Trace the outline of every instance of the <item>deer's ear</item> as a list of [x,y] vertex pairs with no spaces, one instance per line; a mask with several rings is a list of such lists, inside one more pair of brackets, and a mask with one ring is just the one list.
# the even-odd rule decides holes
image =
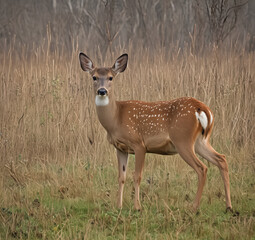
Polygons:
[[124,54],[120,56],[115,62],[112,68],[113,71],[117,74],[124,71],[126,69],[128,60],[128,54]]
[[80,64],[82,69],[87,72],[89,72],[93,70],[94,68],[93,62],[92,62],[88,56],[81,52],[79,55]]

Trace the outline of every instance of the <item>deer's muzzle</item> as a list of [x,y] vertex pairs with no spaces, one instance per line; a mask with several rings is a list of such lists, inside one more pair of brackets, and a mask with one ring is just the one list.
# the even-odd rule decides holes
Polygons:
[[101,96],[104,96],[108,94],[108,91],[104,88],[100,88],[99,90],[98,88],[97,94]]

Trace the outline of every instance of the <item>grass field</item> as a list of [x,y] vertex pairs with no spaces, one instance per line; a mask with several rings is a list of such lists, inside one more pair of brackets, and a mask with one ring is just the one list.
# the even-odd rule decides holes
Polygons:
[[[168,54],[161,50],[155,56],[143,49],[130,49],[128,69],[115,80],[115,91],[118,99],[137,99],[149,101],[172,99],[183,96],[195,97],[209,105],[215,116],[215,123],[211,141],[216,150],[225,154],[229,165],[232,202],[235,213],[225,213],[225,199],[223,185],[218,169],[206,162],[208,173],[199,213],[190,212],[190,206],[195,196],[197,185],[197,174],[178,156],[147,155],[144,174],[141,185],[141,196],[142,212],[136,212],[133,208],[133,187],[134,155],[129,157],[128,175],[124,193],[124,206],[121,211],[116,208],[116,201],[118,184],[117,177],[117,161],[114,148],[107,143],[105,131],[98,122],[95,110],[91,78],[80,69],[77,48],[69,57],[60,50],[53,53],[46,46],[35,50],[31,56],[23,48],[18,54],[11,50],[1,57],[0,74],[0,143],[1,160],[0,177],[0,239],[235,239],[255,239],[255,157],[254,148],[255,96],[255,54],[231,50],[227,52],[215,49],[203,56],[197,56],[187,49],[182,52],[175,50]],[[106,66],[111,65],[122,51],[105,60]],[[92,54],[90,58],[99,60],[103,58]]]

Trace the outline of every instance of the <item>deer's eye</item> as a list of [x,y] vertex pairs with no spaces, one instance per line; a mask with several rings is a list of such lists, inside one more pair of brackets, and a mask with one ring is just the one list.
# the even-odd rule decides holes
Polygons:
[[96,76],[93,76],[93,79],[94,81],[97,80]]
[[113,77],[109,77],[109,80],[112,81]]

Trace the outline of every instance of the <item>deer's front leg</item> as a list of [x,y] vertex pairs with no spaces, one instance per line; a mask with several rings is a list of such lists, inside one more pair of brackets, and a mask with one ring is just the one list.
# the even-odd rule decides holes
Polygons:
[[145,154],[145,150],[142,148],[140,149],[135,150],[135,168],[134,179],[135,193],[134,206],[136,210],[140,210],[141,208],[139,197],[140,185],[141,180],[142,176],[143,167],[144,167]]
[[120,152],[122,151],[117,150],[118,165],[119,175],[118,182],[119,180],[119,186],[118,197],[117,206],[120,208],[122,208],[123,197],[123,193],[124,185],[126,178],[127,165],[128,157],[128,153]]

